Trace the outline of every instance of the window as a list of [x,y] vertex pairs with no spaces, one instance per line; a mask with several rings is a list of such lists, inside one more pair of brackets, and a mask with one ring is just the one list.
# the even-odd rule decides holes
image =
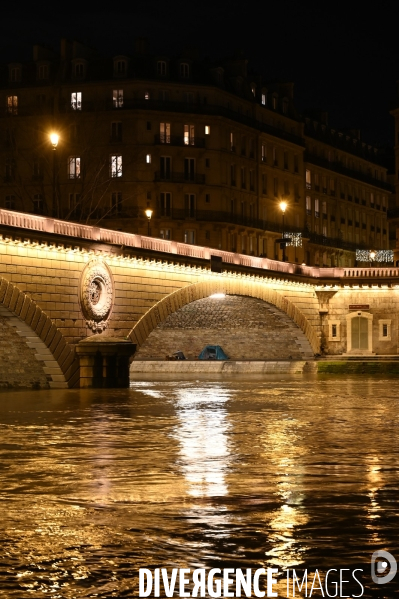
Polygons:
[[296,203],[298,203],[300,198],[299,187],[298,183],[294,183],[294,199]]
[[274,94],[272,100],[272,106],[275,111],[278,107],[278,95],[276,94]]
[[49,69],[48,65],[39,65],[38,68],[38,79],[41,80],[47,80],[49,76]]
[[170,144],[171,142],[171,127],[170,123],[166,123],[162,122],[160,124],[160,143],[165,143]]
[[287,196],[288,196],[290,192],[289,191],[289,182],[288,180],[284,180],[284,195]]
[[157,74],[161,76],[165,76],[166,74],[166,62],[164,61],[157,61]]
[[194,132],[195,134],[195,129],[194,125],[184,125],[184,144],[187,145],[194,145],[195,143],[195,137]]
[[310,196],[306,196],[306,201],[305,199],[306,205],[306,213],[307,215],[311,215],[311,207],[312,201],[311,203],[311,198]]
[[82,63],[79,63],[75,64],[75,77],[78,78],[83,78],[84,76],[84,64]]
[[116,74],[121,75],[126,74],[127,69],[127,65],[126,60],[122,59],[115,61],[114,66],[114,70]]
[[186,214],[188,218],[195,218],[196,202],[196,198],[195,194],[185,194],[185,208]]
[[171,157],[167,156],[161,156],[160,159],[160,179],[167,180],[171,178]]
[[43,171],[44,171],[42,159],[38,158],[35,158],[33,162],[33,179],[36,180],[41,180],[43,177]]
[[340,341],[340,322],[338,321],[330,321],[328,322],[329,332],[329,336],[328,340],[331,341]]
[[68,159],[68,175],[69,179],[75,179],[80,178],[81,174],[81,161],[80,157],[76,156],[70,156]]
[[205,135],[210,135],[210,127],[209,125],[205,125]]
[[123,90],[119,89],[120,90],[113,90],[113,107],[115,108],[119,108],[123,107]]
[[15,161],[11,159],[10,159],[6,161],[5,166],[5,177],[6,181],[10,181],[14,179],[15,177]]
[[314,203],[315,218],[319,218],[320,213],[319,212],[319,199],[317,198],[315,198]]
[[185,92],[183,95],[184,101],[189,104],[193,104],[194,102],[194,93],[190,92]]
[[264,172],[262,175],[262,193],[265,195],[267,195],[267,176]]
[[185,230],[184,235],[184,243],[191,244],[195,244],[196,235],[194,234],[196,233],[195,230]]
[[170,97],[169,95],[169,91],[167,90],[160,90],[159,93],[159,100],[162,102],[169,102]]
[[71,106],[72,110],[81,110],[82,108],[82,93],[80,92],[72,92],[71,95]]
[[299,166],[298,159],[298,155],[294,155],[294,172],[297,173],[299,172]]
[[180,76],[186,78],[190,77],[189,76],[189,64],[187,63],[181,63],[180,66]]
[[288,105],[289,103],[287,98],[284,98],[283,101],[282,106],[282,110],[284,114],[287,114],[288,110]]
[[261,158],[262,162],[266,162],[267,158],[267,148],[266,144],[262,144],[261,147]]
[[241,138],[241,154],[245,156],[246,154],[246,146],[247,144],[246,137],[244,134]]
[[230,149],[231,151],[235,151],[234,138],[234,133],[232,132],[230,132]]
[[195,159],[193,158],[185,158],[184,161],[184,178],[187,180],[191,180],[192,182],[195,178]]
[[77,208],[80,202],[80,194],[78,193],[69,193],[69,202],[68,206],[70,211],[75,211]]
[[112,122],[111,125],[111,140],[114,141],[122,141],[122,122]]
[[245,167],[241,167],[241,186],[244,190],[246,187],[246,169]]
[[122,175],[122,156],[120,155],[111,155],[110,158],[110,176],[113,177],[121,177]]
[[208,192],[205,197],[205,201],[206,203],[210,203],[210,195]]
[[160,215],[163,216],[171,216],[171,212],[172,200],[171,193],[167,192],[164,192],[160,194]]
[[262,93],[261,97],[261,101],[262,105],[266,105],[266,94],[264,93]]
[[382,341],[386,341],[391,340],[391,320],[379,320],[379,340]]
[[286,151],[284,151],[284,169],[287,170],[288,170],[288,152]]
[[111,207],[110,205],[112,215],[119,214],[121,213],[122,209],[122,192],[112,192],[111,195]]
[[305,177],[306,185],[306,189],[311,189],[311,171],[307,169],[306,168]]
[[273,163],[274,166],[278,166],[277,150],[276,147],[273,147],[272,153]]
[[14,95],[12,95],[7,97],[7,110],[8,114],[18,115],[18,96]]
[[278,195],[278,179],[276,176],[273,181],[274,195],[275,196],[277,197]]
[[171,229],[161,229],[160,232],[160,238],[162,239],[171,240]]
[[146,100],[150,100],[150,94],[149,92],[145,92],[144,95],[144,99]]
[[7,195],[5,198],[5,208],[9,210],[14,210],[15,208],[15,196],[13,195]]
[[250,158],[254,158],[255,154],[254,145],[254,140],[255,139],[251,138],[249,140],[249,156]]
[[151,154],[146,154],[146,164],[150,164],[151,162]]
[[11,82],[17,82],[21,81],[21,68],[19,67],[11,67],[9,71],[9,78]]
[[249,176],[250,190],[253,191],[255,190],[255,180],[254,171],[252,170],[249,171]]
[[152,125],[150,121],[147,121],[146,125],[146,129],[147,131],[151,131],[152,127]]
[[236,166],[235,164],[231,164],[230,171],[231,186],[236,186]]
[[44,202],[41,194],[35,194],[33,198],[33,207],[34,213],[39,214],[43,214],[44,212]]

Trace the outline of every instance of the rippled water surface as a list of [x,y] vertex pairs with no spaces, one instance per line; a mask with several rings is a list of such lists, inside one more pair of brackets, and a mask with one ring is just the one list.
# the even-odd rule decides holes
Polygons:
[[385,548],[399,559],[399,381],[395,379],[359,378],[253,378],[177,380],[163,378],[133,382],[130,390],[0,392],[0,597],[17,598],[138,597],[138,568],[209,567],[255,568],[271,566],[283,569],[365,568],[366,597],[394,597],[399,591],[399,575],[384,589],[369,585],[370,557],[373,551]]

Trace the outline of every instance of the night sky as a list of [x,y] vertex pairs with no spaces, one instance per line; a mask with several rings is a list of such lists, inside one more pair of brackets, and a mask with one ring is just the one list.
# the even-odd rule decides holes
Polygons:
[[393,145],[393,120],[388,111],[396,104],[397,92],[396,82],[399,78],[397,2],[373,2],[369,10],[363,2],[316,3],[269,0],[240,2],[236,0],[213,2],[209,0],[185,2],[181,0],[149,0],[125,4],[121,2],[109,3],[114,9],[99,10],[105,3],[97,4],[95,10],[87,3],[42,4],[26,11],[3,8],[0,23],[0,61],[31,59],[33,43],[45,43],[58,49],[60,37],[75,38],[94,46],[107,55],[132,52],[135,37],[148,37],[150,50],[177,55],[180,47],[197,46],[201,55],[219,58],[242,52],[255,70],[261,72],[267,80],[289,80],[295,83],[296,106],[300,109],[311,108],[328,111],[330,125],[339,128],[361,128],[362,140],[382,146]]

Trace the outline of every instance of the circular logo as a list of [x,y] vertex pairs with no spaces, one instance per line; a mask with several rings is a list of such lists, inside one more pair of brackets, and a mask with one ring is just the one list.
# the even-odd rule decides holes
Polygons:
[[96,260],[89,263],[83,272],[81,281],[80,298],[82,310],[89,328],[96,332],[101,332],[107,327],[107,323],[113,304],[113,284],[110,271],[104,262],[100,260]]

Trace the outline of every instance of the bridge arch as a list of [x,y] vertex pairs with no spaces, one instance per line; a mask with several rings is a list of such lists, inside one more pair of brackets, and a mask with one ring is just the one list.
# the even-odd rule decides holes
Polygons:
[[26,345],[35,351],[34,356],[48,379],[49,386],[55,388],[63,388],[76,386],[79,382],[79,363],[75,355],[75,351],[66,341],[62,334],[53,322],[35,301],[22,291],[15,285],[0,276],[0,315],[11,327],[15,327],[19,337],[25,338]]
[[282,295],[282,293],[271,288],[264,284],[242,280],[231,279],[222,281],[210,281],[195,283],[182,288],[173,292],[162,299],[143,315],[129,333],[129,338],[140,347],[155,328],[171,314],[186,305],[196,300],[202,299],[216,293],[224,293],[230,295],[244,295],[259,299],[272,304],[285,313],[295,322],[305,335],[312,349],[315,354],[320,352],[320,340],[315,330],[301,310],[288,298]]

